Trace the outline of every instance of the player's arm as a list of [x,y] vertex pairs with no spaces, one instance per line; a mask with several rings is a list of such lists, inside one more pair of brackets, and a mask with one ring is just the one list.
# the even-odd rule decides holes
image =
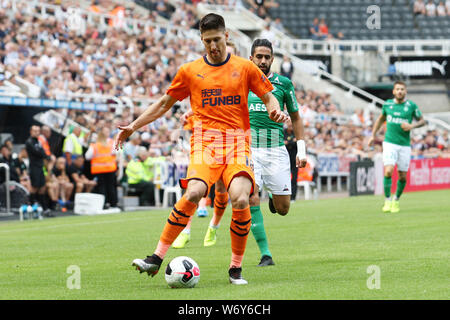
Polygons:
[[151,105],[135,120],[130,124],[126,126],[119,126],[120,131],[116,138],[115,142],[114,147],[117,150],[122,147],[125,141],[133,132],[137,130],[143,126],[148,124],[154,121],[163,115],[174,105],[177,100],[169,95],[165,94],[159,99]]
[[304,128],[303,121],[298,111],[294,112],[290,112],[289,115],[291,119],[293,127],[293,130],[296,138],[297,148],[296,162],[296,166],[301,168],[305,167],[307,162],[306,157],[306,147],[304,139]]
[[278,101],[275,97],[271,92],[267,92],[267,93],[260,97],[258,97],[262,100],[266,107],[270,118],[273,121],[278,123],[285,122],[287,119],[287,115],[281,111],[280,106]]
[[386,120],[386,116],[385,114],[381,114],[377,119],[374,125],[372,130],[372,134],[370,138],[369,139],[368,144],[370,147],[373,143],[375,139],[376,134]]
[[421,127],[425,125],[426,125],[427,121],[421,116],[418,121],[415,122],[410,124],[411,123],[406,123],[406,122],[401,124],[401,128],[405,131],[410,131],[413,129]]

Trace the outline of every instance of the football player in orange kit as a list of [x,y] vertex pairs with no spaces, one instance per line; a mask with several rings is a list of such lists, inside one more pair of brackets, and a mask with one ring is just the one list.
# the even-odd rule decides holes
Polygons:
[[170,246],[195,212],[200,199],[208,194],[210,186],[221,178],[227,188],[232,206],[232,218],[230,229],[232,256],[228,271],[230,283],[237,285],[248,284],[242,277],[242,263],[251,222],[249,198],[254,189],[254,178],[251,166],[250,143],[250,129],[247,99],[250,90],[260,97],[266,106],[271,119],[277,122],[284,122],[288,118],[280,109],[278,101],[272,94],[273,86],[260,69],[251,61],[226,53],[226,44],[228,36],[223,18],[219,15],[211,13],[202,18],[199,25],[202,42],[206,50],[206,55],[194,61],[181,66],[165,95],[151,105],[137,119],[127,126],[119,127],[120,131],[116,139],[116,148],[121,147],[125,141],[134,131],[164,115],[174,104],[177,100],[182,101],[189,96],[194,119],[193,134],[191,138],[191,155],[186,179],[179,180],[186,191],[182,198],[174,205],[153,255],[143,259],[135,259],[131,264],[139,270],[153,276],[159,271],[162,262]]

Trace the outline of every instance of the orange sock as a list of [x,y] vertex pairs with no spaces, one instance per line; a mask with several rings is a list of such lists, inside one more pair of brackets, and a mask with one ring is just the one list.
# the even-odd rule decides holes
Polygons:
[[230,227],[232,258],[230,265],[230,267],[241,267],[244,254],[247,240],[251,225],[251,216],[250,207],[248,206],[243,209],[237,209],[233,208],[232,213],[232,219]]
[[214,212],[213,217],[211,221],[211,225],[215,226],[219,225],[225,211],[228,204],[229,196],[228,197],[228,192],[220,193],[216,191],[215,193],[214,204]]
[[191,216],[195,213],[197,206],[198,205],[188,200],[183,196],[174,206],[160,237],[159,243],[155,252],[162,260],[170,246],[180,233],[187,225]]

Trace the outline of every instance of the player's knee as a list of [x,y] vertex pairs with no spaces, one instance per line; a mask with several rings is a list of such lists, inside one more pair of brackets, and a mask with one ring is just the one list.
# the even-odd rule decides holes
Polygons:
[[244,195],[240,195],[236,197],[231,199],[231,203],[233,208],[238,209],[242,209],[246,208],[249,204],[249,197]]
[[259,195],[255,192],[249,199],[249,205],[252,206],[259,206],[260,204],[260,200]]
[[288,214],[290,208],[290,204],[288,203],[286,204],[282,204],[277,207],[276,206],[277,212],[278,214],[284,216]]
[[204,191],[197,189],[190,189],[186,190],[185,196],[187,200],[194,203],[198,203],[204,195]]

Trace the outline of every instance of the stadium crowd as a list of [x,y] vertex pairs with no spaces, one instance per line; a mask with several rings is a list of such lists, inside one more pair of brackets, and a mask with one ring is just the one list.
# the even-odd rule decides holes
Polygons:
[[425,0],[415,0],[413,6],[413,11],[415,15],[422,15],[430,17],[442,16],[440,17],[450,16],[450,0],[442,1],[438,1],[428,0],[425,4]]
[[[87,25],[85,33],[80,35],[55,18],[39,19],[18,10],[12,18],[3,7],[0,11],[0,72],[13,83],[15,77],[20,77],[39,87],[42,98],[64,99],[68,93],[89,94],[94,93],[112,96],[130,96],[136,99],[156,99],[166,90],[179,67],[184,63],[197,57],[202,51],[201,44],[192,37],[190,28],[197,23],[194,12],[196,0],[173,8],[165,1],[146,1],[155,11],[181,28],[164,33],[152,32],[135,35],[116,28],[110,28],[105,31],[97,30],[95,25]],[[42,202],[44,209],[67,208],[73,200],[75,193],[92,191],[105,194],[108,206],[114,207],[118,205],[117,188],[106,188],[114,185],[118,177],[122,177],[120,182],[128,192],[138,195],[140,205],[155,205],[154,190],[158,187],[154,182],[158,173],[156,162],[165,161],[185,168],[189,160],[189,133],[182,128],[180,119],[185,109],[182,104],[177,104],[161,118],[132,135],[121,153],[112,152],[99,162],[95,161],[97,155],[111,146],[119,125],[129,124],[141,113],[146,105],[142,103],[142,108],[125,107],[119,112],[114,109],[104,112],[81,110],[56,110],[76,123],[66,138],[58,136],[47,126],[33,126],[30,130],[30,139],[19,152],[13,153],[13,140],[0,141],[1,151],[0,161],[7,163],[11,168],[11,178],[24,186],[31,194],[33,200]],[[355,114],[346,117],[329,94],[299,88],[296,94],[305,127],[305,139],[308,152],[313,154],[334,153],[341,155],[356,155],[360,158],[370,158],[381,149],[382,140],[377,140],[374,149],[366,148],[374,120],[373,114],[357,110]],[[423,136],[412,135],[412,156],[417,157],[435,157],[450,158],[450,146],[448,133],[431,130]],[[112,1],[93,1],[90,9],[109,12],[118,8]],[[33,163],[45,168],[42,181],[35,185],[29,182],[41,173],[32,173]],[[282,70],[273,70],[290,77],[293,70],[288,58],[281,65]],[[131,8],[126,13],[136,18],[141,17]],[[237,1],[209,1],[221,4],[239,3]],[[262,5],[256,1],[255,11],[260,13]],[[289,124],[286,124],[286,145],[288,140]],[[41,197],[44,191],[47,199],[45,204]],[[348,120],[337,122],[341,117]],[[83,126],[89,133],[80,130]]]

